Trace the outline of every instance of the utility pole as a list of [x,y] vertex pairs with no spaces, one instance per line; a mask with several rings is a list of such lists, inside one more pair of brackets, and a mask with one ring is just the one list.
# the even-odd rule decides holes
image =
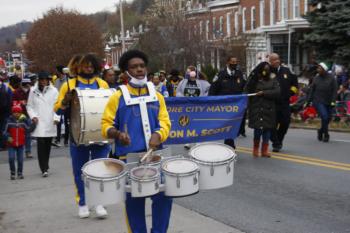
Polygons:
[[125,44],[125,36],[124,27],[123,14],[123,10],[122,3],[123,5],[122,1],[124,0],[120,0],[120,12],[121,28],[121,33],[122,49],[122,53],[124,53],[126,49]]

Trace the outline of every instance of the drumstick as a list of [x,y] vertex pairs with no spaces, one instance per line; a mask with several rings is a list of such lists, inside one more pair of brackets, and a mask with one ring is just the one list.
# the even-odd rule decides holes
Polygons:
[[126,124],[125,122],[124,127],[124,131],[127,135],[128,133],[127,122]]
[[[141,157],[140,163],[144,163],[143,162],[145,159],[147,163],[148,161],[148,156],[152,154],[153,150],[152,148],[148,150],[142,158]],[[149,172],[147,172],[147,168],[145,166],[143,170],[143,174],[142,178],[143,178],[147,177]]]
[[140,160],[140,163],[143,163],[144,159],[145,161],[149,155],[152,154],[153,150],[151,147]]

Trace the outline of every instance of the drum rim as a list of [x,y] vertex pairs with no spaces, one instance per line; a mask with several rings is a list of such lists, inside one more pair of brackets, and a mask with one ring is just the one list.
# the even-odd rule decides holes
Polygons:
[[[81,133],[84,134],[84,132],[81,132],[81,129],[77,139],[76,137],[75,139],[74,134],[72,129],[72,125],[70,122],[69,127],[69,129],[72,141],[77,145],[82,145],[82,138]],[[80,89],[79,87],[75,87],[72,91],[72,93],[73,97],[76,92],[76,96],[79,100],[79,104],[81,102],[80,100],[81,98]],[[85,125],[85,122],[82,122],[82,119],[80,119],[80,130],[82,127],[82,125]],[[72,106],[70,106],[70,121],[72,118]],[[80,105],[79,114],[80,118],[82,118],[81,115],[82,114],[81,107],[81,103]]]
[[[120,179],[126,176],[128,172],[127,171],[126,166],[124,162],[120,160],[111,158],[101,158],[97,159],[91,160],[84,164],[84,165],[81,170],[83,175],[87,178],[91,179],[92,180],[101,181],[101,180],[105,181],[109,181],[116,180]],[[86,167],[96,161],[112,161],[122,165],[123,169],[119,174],[113,177],[103,178],[94,176],[87,174],[86,173],[84,170]]]
[[159,156],[160,158],[160,160],[155,162],[150,162],[145,165],[146,166],[157,166],[161,164],[163,159],[163,156],[162,156],[158,154],[155,154],[151,156]]
[[[187,158],[171,158],[173,159],[169,159],[164,162],[163,163],[161,169],[164,174],[174,177],[182,177],[189,176],[194,174],[198,174],[200,169],[198,165],[194,160]],[[190,172],[182,173],[176,173],[165,170],[164,166],[169,162],[173,161],[177,161],[175,160],[185,160],[193,162],[196,166],[196,169]]]
[[[159,180],[160,176],[160,174],[158,170],[158,169],[153,166],[137,166],[139,167],[135,167],[130,170],[129,175],[131,180],[134,181],[150,182],[154,181]],[[133,171],[137,169],[141,169],[139,168],[148,168],[146,169],[150,168],[151,170],[155,170],[156,172],[157,173],[153,176],[152,177],[143,179],[138,177],[133,174]]]
[[[194,161],[200,164],[209,165],[221,165],[229,163],[237,157],[237,155],[234,149],[231,147],[225,144],[216,142],[206,142],[197,145],[191,148],[188,154]],[[195,158],[193,154],[191,152],[195,149],[204,145],[219,145],[227,148],[231,150],[232,152],[232,153],[228,159],[220,161],[213,161],[213,162],[201,160],[197,158]]]

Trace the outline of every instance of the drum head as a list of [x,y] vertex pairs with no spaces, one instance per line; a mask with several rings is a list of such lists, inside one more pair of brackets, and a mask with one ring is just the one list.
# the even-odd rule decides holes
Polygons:
[[113,159],[98,159],[96,160],[92,160],[85,164],[83,168],[82,167],[83,174],[91,177],[98,178],[112,178],[116,177],[125,170],[125,165],[121,161]]
[[170,160],[165,162],[162,168],[166,171],[172,173],[177,174],[190,173],[198,169],[198,165],[194,162],[188,159],[173,159],[175,160]]
[[156,168],[152,167],[145,166],[142,166],[134,168],[131,171],[131,176],[136,178],[139,179],[149,179],[158,175],[158,172]]
[[81,107],[79,98],[77,90],[73,90],[73,98],[70,105],[70,131],[71,137],[72,139],[75,144],[79,144],[81,129]]
[[200,161],[209,162],[221,162],[229,160],[235,155],[234,150],[230,147],[224,144],[218,143],[203,143],[205,144],[200,144],[194,147],[189,151],[189,155],[195,159]]

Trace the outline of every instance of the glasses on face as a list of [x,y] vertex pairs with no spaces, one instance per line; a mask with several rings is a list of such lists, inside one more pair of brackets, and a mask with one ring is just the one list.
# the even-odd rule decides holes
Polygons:
[[138,63],[140,64],[132,64],[128,66],[128,68],[133,69],[142,68],[143,69],[147,66],[143,63]]

